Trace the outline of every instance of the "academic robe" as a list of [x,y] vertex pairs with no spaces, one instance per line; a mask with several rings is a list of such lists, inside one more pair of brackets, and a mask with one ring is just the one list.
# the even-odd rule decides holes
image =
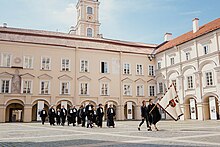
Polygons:
[[93,116],[94,114],[93,105],[87,105],[86,107],[87,121],[87,129],[90,125],[91,129],[93,126]]
[[67,114],[67,110],[64,108],[62,108],[60,113],[61,121],[62,119],[61,123],[64,127],[66,119]]
[[86,117],[86,108],[82,108],[81,111],[80,115],[81,117],[82,123],[82,127],[85,127]]
[[62,112],[58,111],[56,113],[56,121],[57,125],[60,125],[60,113]]
[[103,118],[104,114],[104,109],[101,107],[99,107],[96,112],[97,114],[97,125],[98,127],[102,127]]
[[46,110],[42,110],[40,113],[41,121],[42,119],[42,124],[44,125],[46,117],[47,117],[47,113]]
[[81,112],[82,114],[82,108],[80,108],[77,112],[77,123],[78,125],[82,123]]
[[108,127],[113,126],[114,127],[115,126],[114,121],[114,117],[116,114],[114,109],[112,108],[108,108],[107,111],[107,125]]
[[155,104],[150,104],[149,103],[148,108],[149,113],[151,110],[151,113],[149,115],[149,120],[150,124],[154,124],[154,125],[161,119],[161,115],[157,106],[154,108]]
[[56,113],[54,108],[50,108],[48,113],[49,117],[49,121],[50,125],[54,125],[55,121],[55,119]]

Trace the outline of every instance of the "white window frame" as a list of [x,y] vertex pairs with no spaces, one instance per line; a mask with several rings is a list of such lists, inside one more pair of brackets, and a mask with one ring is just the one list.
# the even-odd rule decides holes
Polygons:
[[[214,75],[213,71],[206,71],[205,74],[205,82],[207,87],[212,86],[214,86]],[[212,79],[211,80],[209,79],[207,79],[207,75],[208,73],[212,73],[211,74]],[[207,82],[209,81],[208,80],[210,81],[208,82],[212,82],[212,84]],[[210,78],[210,77],[209,76],[209,78]]]
[[[70,70],[71,64],[71,60],[68,58],[61,58],[61,71],[68,71],[72,71]],[[63,66],[63,60],[65,60],[65,63],[64,67]],[[65,64],[67,63],[66,61],[69,60],[69,65]],[[64,68],[65,69],[64,70],[62,69]],[[68,69],[69,70],[67,70],[67,69]]]
[[[45,71],[50,70],[51,70],[51,66],[52,60],[51,62],[51,57],[46,56],[42,56],[41,59],[41,70],[47,70]],[[49,69],[43,69],[43,61],[42,63],[43,59],[44,58],[48,58],[50,62],[49,63]],[[45,65],[46,67],[46,64]]]
[[[163,82],[158,82],[158,94],[163,94],[164,92],[164,87]],[[161,89],[161,85],[159,84],[162,84],[162,91]]]
[[[131,75],[131,64],[129,63],[123,63],[123,74],[126,75]],[[127,65],[128,65],[128,66],[127,67]],[[127,68],[128,67],[130,68]]]
[[[136,75],[144,75],[144,69],[143,64],[136,64]],[[138,68],[138,66],[139,66],[139,67]],[[140,69],[140,67],[141,67],[141,68]]]
[[[21,93],[24,94],[32,94],[33,90],[32,92],[33,86],[33,80],[27,79],[22,79],[21,86]],[[30,87],[31,85],[30,89],[30,93],[24,93],[24,82],[27,81],[31,82],[31,84]],[[27,90],[26,89],[26,91],[27,91]]]
[[[40,80],[40,89],[39,93],[42,95],[50,95],[50,89],[51,85],[50,87],[51,81],[49,80]],[[43,93],[42,93],[41,89],[42,87],[41,86],[42,82],[48,82],[48,93],[47,94]],[[45,92],[45,89],[44,90]]]
[[[71,86],[69,81],[60,81],[60,95],[70,95],[70,91],[71,87],[70,89]],[[62,92],[62,85],[63,83],[67,83],[67,85],[68,93],[65,92],[65,89],[63,94]]]
[[[89,27],[86,29],[86,36],[89,37],[93,37],[94,36],[94,32],[93,28]],[[88,31],[90,28],[91,32]]]
[[[154,85],[149,85],[148,88],[149,91],[148,96],[150,97],[154,97],[156,93],[156,86]],[[150,87],[154,87],[153,90],[153,95],[151,95],[152,90],[151,92],[152,88]]]
[[162,68],[162,61],[158,61],[157,64],[157,68],[158,70]]
[[[87,6],[86,9],[86,13],[92,15],[90,14],[94,14],[93,10],[94,12],[94,8],[90,6]],[[90,13],[89,8],[92,8],[90,9],[91,11]]]
[[[193,75],[189,75],[185,78],[188,78],[186,79],[187,85],[187,89],[194,89],[194,82]],[[189,79],[190,78],[192,79]],[[189,82],[189,80],[190,80],[190,81]]]
[[[136,87],[136,96],[141,97],[145,96],[144,95],[144,84],[137,84]],[[142,89],[139,88],[139,92],[138,90],[138,86],[139,87],[142,87]]]
[[[87,73],[89,72],[89,61],[87,60],[81,59],[80,62],[80,72]],[[82,62],[84,62],[84,68],[82,70]],[[87,62],[87,66],[86,68],[85,62]],[[86,70],[87,70],[87,71],[86,72]]]
[[[1,66],[3,67],[11,67],[12,61],[12,55],[9,53],[2,53],[1,56]],[[9,58],[10,62],[9,60],[9,66],[7,65],[8,64],[4,65],[4,55],[5,55],[9,56],[10,60]]]
[[[123,95],[126,96],[132,96],[132,84],[125,83],[127,84],[123,84]],[[130,92],[129,93],[131,94],[125,94],[126,90],[125,92],[125,86],[130,86]]]
[[204,55],[209,54],[210,50],[209,52],[209,44],[205,44],[204,43],[203,48]]
[[[88,82],[80,82],[79,85],[79,95],[84,96],[89,96],[89,90],[90,86]],[[81,91],[81,84],[87,84],[87,93],[86,94],[82,94]]]
[[175,57],[170,57],[170,65],[174,65],[175,63]]
[[[109,72],[109,62],[107,61],[102,60],[101,62],[100,60],[100,73],[103,74],[108,74]],[[102,73],[102,62],[106,62],[107,64],[107,72]],[[105,67],[104,66],[104,68],[105,68]],[[104,70],[105,72],[105,69]]]
[[[150,76],[154,76],[155,74],[155,66],[153,65],[149,65],[148,68],[148,75]],[[151,70],[150,67],[154,68]]]
[[185,52],[186,61],[190,60],[191,58],[191,54],[188,50],[188,52]]
[[[25,55],[23,61],[23,68],[26,69],[33,69],[34,57],[32,56]],[[28,64],[27,62],[28,66],[26,66],[26,65],[26,58],[28,58]],[[31,60],[31,64],[30,66],[30,62]]]
[[[7,78],[3,78],[1,79],[0,80],[1,80],[0,83],[1,84],[0,86],[1,90],[0,88],[0,93],[8,94],[11,93],[11,79]],[[9,81],[9,88],[8,93],[5,93],[5,89],[3,93],[2,90],[2,86],[3,82],[2,84],[3,81]]]
[[[101,82],[100,85],[100,96],[109,96],[110,94],[109,95],[110,91],[109,93],[110,87],[109,88],[110,84],[107,82]],[[103,84],[107,85],[107,93],[105,93],[106,87],[104,87],[105,89],[104,88],[104,93],[102,93]]]

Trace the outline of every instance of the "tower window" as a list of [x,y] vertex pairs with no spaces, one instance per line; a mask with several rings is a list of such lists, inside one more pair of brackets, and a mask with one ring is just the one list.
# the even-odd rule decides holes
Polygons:
[[87,7],[87,14],[93,14],[93,8],[91,7]]
[[87,31],[87,37],[92,37],[93,35],[93,30],[90,28],[88,28]]

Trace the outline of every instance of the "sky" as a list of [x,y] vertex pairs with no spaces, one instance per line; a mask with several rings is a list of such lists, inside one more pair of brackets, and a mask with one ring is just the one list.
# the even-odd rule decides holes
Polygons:
[[[220,0],[100,0],[100,21],[101,23],[100,32],[105,38],[128,41],[158,44],[162,43],[164,39],[164,34],[167,32],[172,33],[174,38],[182,34],[192,30],[192,19],[198,16],[200,26],[220,17]],[[78,0],[0,0],[0,25],[6,22],[9,27],[31,29],[41,30],[56,31],[68,33],[70,27],[75,26],[77,13],[75,7]]]

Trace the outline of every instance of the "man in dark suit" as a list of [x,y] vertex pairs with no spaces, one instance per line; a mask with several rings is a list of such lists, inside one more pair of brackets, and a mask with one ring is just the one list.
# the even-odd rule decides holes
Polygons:
[[65,124],[67,113],[67,111],[63,105],[61,109],[60,115],[62,122],[61,120],[61,125],[64,126]]
[[49,117],[49,121],[50,125],[55,125],[55,119],[56,113],[54,108],[53,107],[52,105],[51,108],[50,108],[48,113]]
[[42,125],[44,125],[46,117],[47,117],[47,113],[45,109],[46,108],[43,108],[40,113],[40,116],[42,121]]
[[104,115],[104,111],[102,107],[102,104],[99,104],[99,108],[97,110],[97,114],[96,112],[97,116],[97,126],[101,128],[102,128],[103,117]]

